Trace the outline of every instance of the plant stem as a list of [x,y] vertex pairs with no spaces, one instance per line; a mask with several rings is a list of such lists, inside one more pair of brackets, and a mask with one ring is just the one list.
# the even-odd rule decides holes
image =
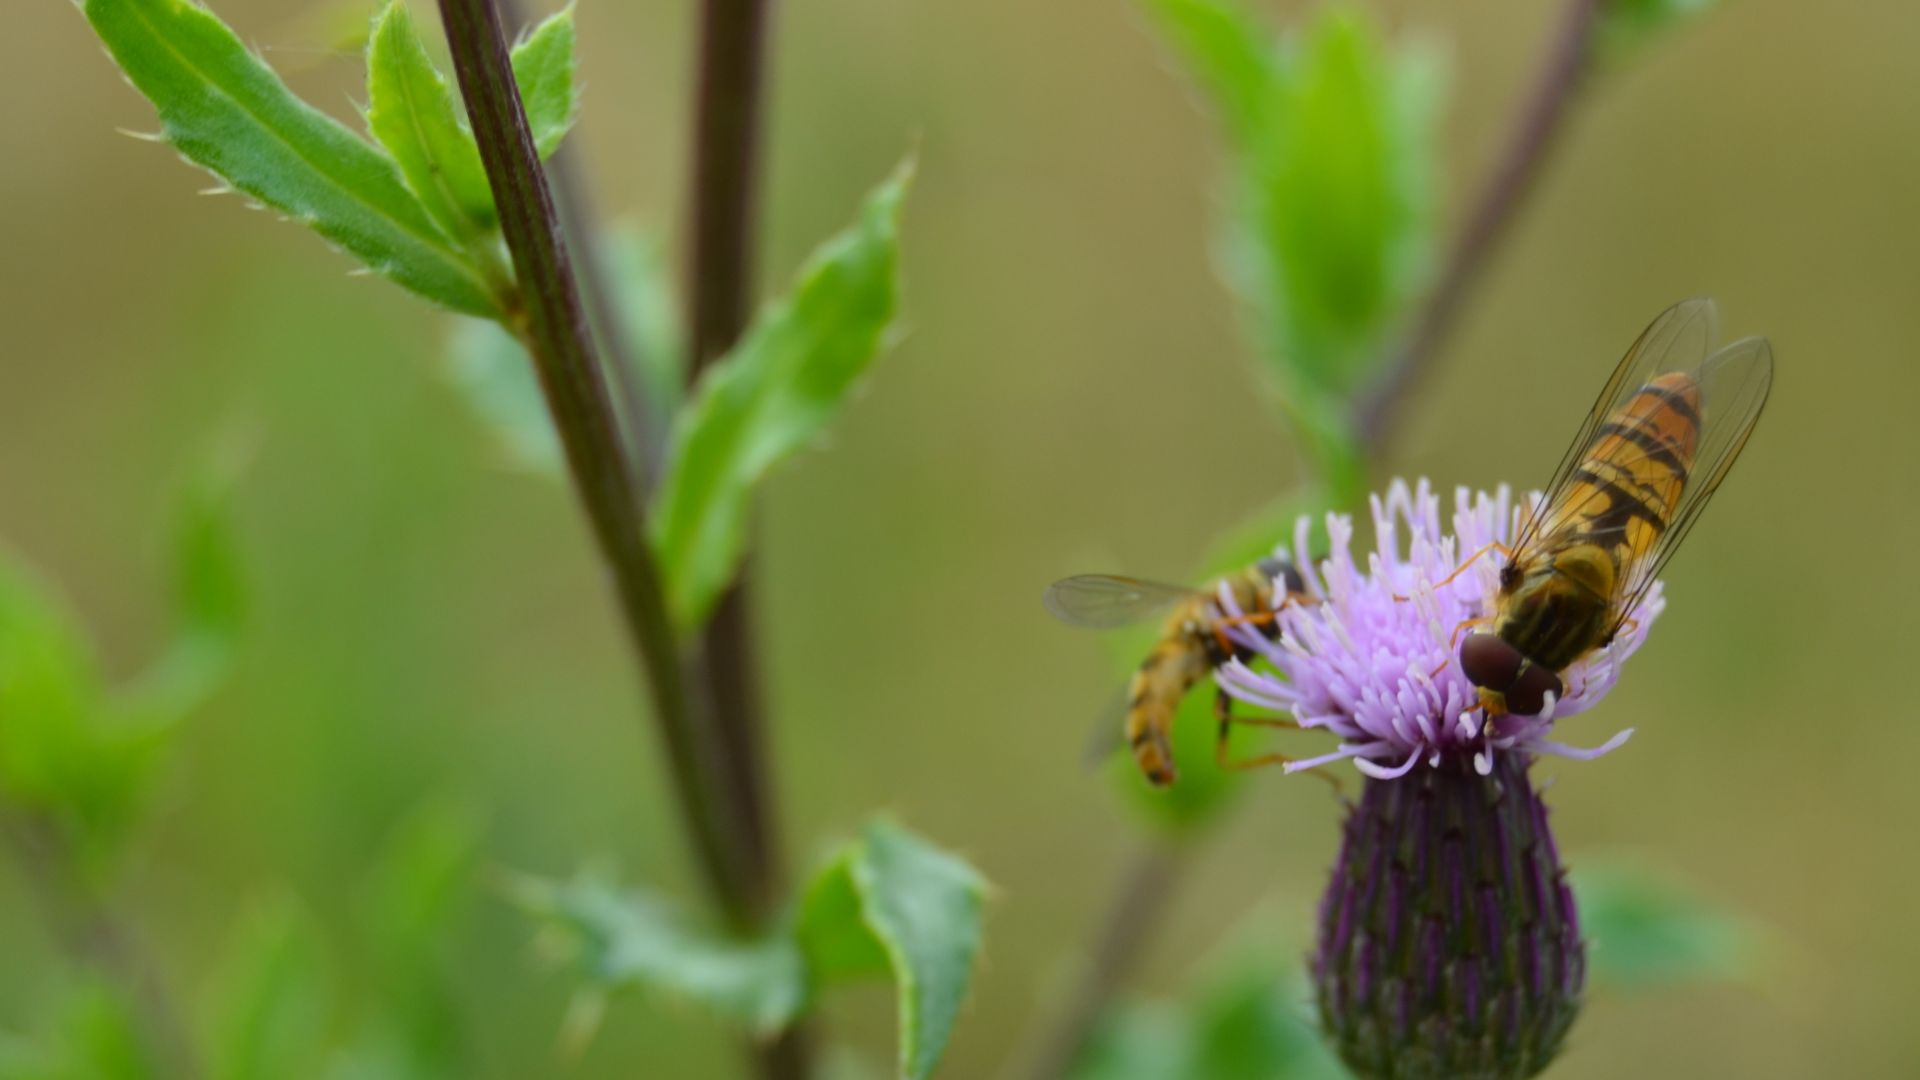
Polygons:
[[6,831],[47,922],[70,959],[109,978],[136,1001],[144,1036],[165,1076],[193,1080],[201,1075],[194,1042],[176,1010],[156,964],[135,935],[80,878],[71,847],[54,822],[36,813],[7,816]]
[[1494,168],[1479,191],[1433,288],[1377,381],[1356,408],[1356,427],[1370,454],[1377,457],[1392,430],[1398,407],[1418,379],[1429,369],[1496,246],[1532,190],[1561,131],[1590,63],[1604,0],[1567,0],[1553,39],[1529,93],[1525,97]]
[[1132,857],[1122,871],[1119,887],[1098,934],[1092,956],[1076,981],[1066,1003],[1034,1045],[1017,1074],[1032,1080],[1056,1080],[1069,1074],[1115,994],[1128,981],[1144,947],[1158,927],[1185,866],[1185,851],[1166,840],[1156,837]]
[[[703,7],[699,68],[693,131],[688,287],[689,381],[695,380],[737,343],[753,305],[757,180],[768,19],[768,0],[706,0]],[[752,913],[761,921],[772,917],[780,898],[784,871],[766,764],[764,723],[756,657],[750,561],[720,600],[701,640],[696,671],[710,708],[738,844],[746,861]],[[753,1049],[758,1074],[771,1080],[802,1080],[812,1074],[810,1028],[801,1022]]]
[[736,926],[746,924],[753,909],[749,873],[738,846],[727,841],[735,831],[716,760],[686,693],[682,659],[665,607],[658,570],[647,544],[644,511],[624,455],[618,427],[547,186],[514,82],[502,22],[491,0],[439,0],[451,54],[514,266],[521,305],[509,320],[530,351],[578,493],[603,557],[611,569],[622,613],[635,642],[669,760],[670,773],[699,864],[719,907]]
[[[1410,331],[1394,351],[1384,373],[1355,410],[1356,427],[1368,458],[1379,459],[1394,428],[1395,409],[1433,360],[1497,242],[1532,189],[1571,109],[1591,56],[1602,0],[1566,0],[1557,30],[1539,72],[1505,140],[1501,156],[1477,195],[1435,286],[1413,319]],[[1085,977],[1052,1023],[1025,1075],[1038,1080],[1060,1077],[1072,1067],[1098,1019],[1157,925],[1182,867],[1163,849],[1148,849],[1123,871]]]

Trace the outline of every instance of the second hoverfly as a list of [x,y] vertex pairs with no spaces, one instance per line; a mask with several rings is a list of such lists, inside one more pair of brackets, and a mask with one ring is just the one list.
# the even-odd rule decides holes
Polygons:
[[[1297,569],[1284,560],[1270,557],[1243,571],[1217,580],[1207,591],[1122,576],[1078,575],[1053,583],[1043,598],[1049,612],[1070,625],[1099,629],[1118,628],[1168,610],[1162,634],[1135,672],[1129,684],[1124,728],[1127,744],[1146,779],[1158,788],[1171,784],[1177,776],[1170,741],[1170,729],[1180,704],[1191,689],[1233,658],[1251,659],[1251,653],[1227,635],[1231,622],[1251,627],[1270,639],[1280,635],[1276,610],[1289,602],[1313,602]],[[1232,717],[1224,690],[1216,694],[1219,746],[1223,761]],[[1221,607],[1219,592],[1224,587],[1243,615],[1231,619]]]

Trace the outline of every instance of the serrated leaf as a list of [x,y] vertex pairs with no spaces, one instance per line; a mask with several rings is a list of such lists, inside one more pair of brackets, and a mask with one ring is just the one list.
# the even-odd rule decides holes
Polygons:
[[516,82],[539,155],[544,159],[553,153],[573,124],[578,109],[579,95],[575,77],[575,29],[573,8],[572,4],[544,20],[512,49],[511,60]]
[[1636,991],[1692,982],[1740,982],[1755,976],[1761,936],[1750,923],[1710,904],[1668,879],[1625,863],[1585,862],[1576,865],[1572,875],[1583,932],[1589,944],[1589,969],[1595,983]]
[[319,232],[372,269],[431,300],[466,313],[495,318],[500,311],[481,276],[407,189],[394,162],[342,125],[303,102],[211,12],[185,0],[84,0],[83,12],[129,80],[158,110],[165,136],[185,157],[217,174],[235,188]]
[[661,897],[638,891],[622,892],[606,881],[585,876],[563,883],[525,879],[514,884],[512,895],[565,947],[589,984],[604,991],[645,989],[689,1000],[764,1034],[780,1030],[796,1016],[807,1002],[808,984],[800,948],[784,933],[753,941],[739,941],[701,926]]
[[393,157],[413,194],[448,235],[469,240],[493,229],[496,219],[493,198],[474,137],[463,123],[446,80],[432,62],[415,29],[405,0],[390,0],[375,21],[367,51],[369,105],[366,114],[369,130]]
[[320,934],[309,916],[290,899],[278,897],[255,908],[235,932],[216,994],[217,1013],[210,1053],[214,1080],[295,1080],[317,1074],[329,1021],[330,997],[322,963]]
[[913,166],[905,164],[866,199],[856,224],[815,251],[788,296],[763,308],[736,349],[709,369],[673,426],[668,464],[652,517],[653,543],[661,561],[675,621],[685,633],[702,626],[717,598],[733,578],[745,550],[747,520],[755,487],[777,463],[820,437],[880,349],[895,312],[898,220]]

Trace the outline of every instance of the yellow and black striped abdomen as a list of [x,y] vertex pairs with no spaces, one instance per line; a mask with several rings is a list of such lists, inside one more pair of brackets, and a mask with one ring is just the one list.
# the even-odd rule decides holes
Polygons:
[[1552,519],[1559,525],[1550,546],[1557,548],[1589,543],[1608,551],[1614,563],[1612,577],[1617,581],[1628,564],[1647,554],[1671,522],[1686,485],[1698,445],[1701,395],[1694,377],[1678,372],[1659,376],[1647,384],[1609,417],[1596,434],[1590,452],[1578,463]]
[[1182,613],[1170,621],[1168,632],[1159,640],[1136,671],[1130,683],[1125,727],[1127,742],[1142,772],[1154,786],[1171,784],[1176,775],[1169,735],[1177,712],[1187,693],[1214,669],[1214,663],[1191,613]]

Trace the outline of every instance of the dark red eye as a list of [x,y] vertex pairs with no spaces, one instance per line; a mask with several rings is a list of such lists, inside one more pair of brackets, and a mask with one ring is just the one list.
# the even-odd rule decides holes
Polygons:
[[1499,692],[1505,691],[1520,675],[1525,658],[1509,643],[1492,633],[1476,632],[1467,636],[1463,641],[1460,650],[1460,659],[1463,671],[1475,686]]
[[1550,692],[1557,698],[1563,693],[1563,683],[1554,673],[1540,666],[1528,664],[1519,674],[1511,687],[1504,693],[1508,712],[1518,715],[1528,716],[1540,713],[1545,708],[1545,695]]

